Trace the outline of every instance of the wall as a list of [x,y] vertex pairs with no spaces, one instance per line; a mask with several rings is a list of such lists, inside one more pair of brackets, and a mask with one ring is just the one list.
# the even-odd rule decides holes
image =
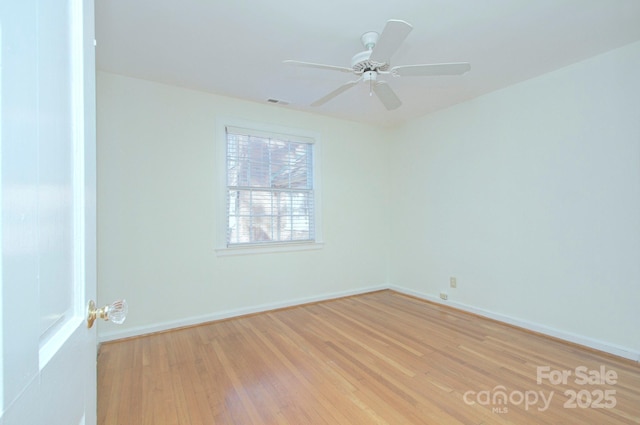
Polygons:
[[[100,324],[100,340],[121,337],[312,300],[357,292],[386,285],[388,254],[388,147],[384,131],[367,126],[298,112],[274,106],[257,104],[105,73],[98,73],[98,297],[102,304],[124,296],[130,304],[130,313],[124,325]],[[316,251],[225,257],[217,257],[214,251],[214,198],[221,190],[216,186],[215,153],[216,119],[221,115],[276,125],[294,127],[320,133],[322,145],[322,180],[324,248]]]
[[[103,73],[98,74],[99,299],[103,302],[125,296],[131,304],[131,314],[122,328],[102,324],[99,338],[104,340],[311,300],[388,286],[435,301],[441,289],[449,292],[447,304],[640,360],[640,308],[640,82],[634,70],[640,69],[640,42],[387,130]],[[214,198],[216,194],[214,162],[215,120],[220,114],[321,132],[323,145],[323,219],[326,247],[319,251],[239,257],[216,257],[214,250]],[[458,289],[447,288],[449,276],[458,277]]]
[[[640,230],[640,80],[636,71],[640,68],[640,42],[410,122],[395,134],[391,166],[392,243],[390,282],[406,291],[434,299],[442,289],[448,291],[451,304],[596,347],[632,357],[640,353]],[[448,289],[450,275],[458,278],[458,289]]]

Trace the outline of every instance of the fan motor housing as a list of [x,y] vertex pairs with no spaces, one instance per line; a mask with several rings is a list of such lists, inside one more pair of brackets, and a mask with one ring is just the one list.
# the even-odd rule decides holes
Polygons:
[[352,61],[352,69],[357,73],[362,73],[368,71],[386,71],[390,68],[388,63],[381,63],[368,60],[371,54],[371,50],[367,50],[359,53],[353,56]]
[[357,54],[352,57],[352,63],[351,61],[352,68],[355,73],[364,73],[370,71],[378,72],[379,71],[386,71],[390,68],[388,63],[381,63],[369,60],[371,53],[377,42],[379,35],[376,31],[365,32],[361,37],[361,41],[366,50]]

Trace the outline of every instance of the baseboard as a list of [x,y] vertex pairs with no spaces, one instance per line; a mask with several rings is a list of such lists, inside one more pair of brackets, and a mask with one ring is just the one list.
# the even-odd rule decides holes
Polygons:
[[157,323],[150,325],[137,326],[121,329],[111,327],[109,330],[103,331],[99,329],[98,334],[98,343],[106,342],[160,332],[190,326],[252,314],[311,303],[323,301],[388,289],[387,285],[381,285],[351,290],[328,293],[316,296],[293,299],[275,303],[270,303],[238,309],[232,309],[204,315],[194,316],[184,318],[176,320]]
[[640,352],[635,350],[586,337],[524,320],[486,310],[469,305],[450,300],[445,301],[436,296],[389,284],[388,289],[428,301],[471,313],[535,332],[563,340],[634,361],[640,362]]
[[316,296],[293,299],[275,303],[270,303],[238,309],[233,309],[204,315],[187,317],[182,319],[157,323],[152,325],[137,326],[124,329],[111,328],[107,331],[98,331],[98,342],[100,343],[143,335],[220,320],[316,302],[323,301],[388,289],[428,301],[471,313],[535,332],[546,335],[634,361],[640,362],[640,352],[635,350],[601,341],[498,313],[450,300],[444,301],[434,295],[425,293],[394,285],[380,285],[352,290],[329,293]]

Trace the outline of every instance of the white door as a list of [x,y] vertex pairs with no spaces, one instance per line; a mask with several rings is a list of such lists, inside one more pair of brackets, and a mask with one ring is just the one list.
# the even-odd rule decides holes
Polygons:
[[1,116],[0,147],[1,211],[0,231],[2,242],[0,262],[1,278],[0,306],[0,425],[81,424],[96,425],[96,328],[88,329],[85,320],[87,300],[95,297],[96,285],[95,180],[95,85],[93,0],[0,0],[0,110]]

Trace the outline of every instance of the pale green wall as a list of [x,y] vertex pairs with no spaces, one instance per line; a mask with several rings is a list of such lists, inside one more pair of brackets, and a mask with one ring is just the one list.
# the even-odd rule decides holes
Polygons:
[[[154,83],[105,73],[98,73],[98,237],[99,297],[102,303],[124,296],[130,304],[130,315],[122,327],[100,326],[101,337],[113,333],[125,335],[212,318],[221,313],[239,313],[261,306],[272,307],[284,303],[362,290],[386,284],[389,217],[388,202],[388,146],[384,132],[369,126]],[[316,251],[225,257],[217,257],[214,250],[214,197],[221,193],[216,185],[215,154],[216,119],[222,115],[280,126],[300,128],[319,133],[322,145],[322,210],[325,248]]]
[[[449,302],[462,304],[553,329],[640,351],[640,199],[640,77],[640,42],[416,120],[397,131],[391,168],[392,246],[390,282],[413,291],[437,296],[442,289],[449,292]],[[458,289],[448,289],[450,275],[458,278]]]
[[[640,42],[418,119],[394,129],[384,129],[102,73],[98,75],[98,157],[99,297],[103,302],[124,296],[131,302],[131,314],[123,328],[100,327],[102,339],[317,298],[388,286],[433,298],[446,289],[451,305],[464,306],[560,335],[639,353],[640,293],[640,78]],[[320,132],[322,139],[324,249],[318,251],[220,258],[214,254],[214,197],[216,193],[214,162],[215,120],[221,115]],[[447,290],[449,275],[458,277],[459,288]]]

